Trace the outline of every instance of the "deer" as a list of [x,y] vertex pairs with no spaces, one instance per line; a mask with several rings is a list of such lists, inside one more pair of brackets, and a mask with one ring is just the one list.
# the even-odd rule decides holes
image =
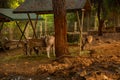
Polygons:
[[81,46],[82,50],[85,50],[86,46],[86,45],[90,45],[91,44],[93,40],[93,36],[90,35],[86,36],[86,37],[82,42],[82,48]]
[[47,53],[47,57],[50,58],[50,54],[51,48],[55,57],[55,48],[54,50],[55,42],[55,37],[53,36],[48,36],[50,35],[42,37],[39,39],[28,39],[24,45],[25,50],[24,48],[26,55],[31,55],[32,51],[33,51],[38,55],[40,52],[41,50],[41,52],[46,51]]

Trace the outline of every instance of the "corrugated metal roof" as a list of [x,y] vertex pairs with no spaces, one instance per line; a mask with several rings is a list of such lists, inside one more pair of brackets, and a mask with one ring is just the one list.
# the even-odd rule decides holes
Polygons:
[[[24,0],[26,1],[17,8],[12,12],[19,13],[38,13],[36,12],[41,13],[52,13],[53,11],[52,4],[52,0]],[[75,11],[79,9],[86,8],[85,6],[86,6],[87,3],[87,8],[90,9],[91,7],[90,6],[90,2],[89,4],[88,0],[66,0],[66,7],[67,11]]]
[[[18,13],[20,14],[15,14],[13,13],[13,9],[6,9],[0,8],[0,16],[3,17],[7,18],[11,20],[28,20],[28,17],[26,13],[21,13],[23,14]],[[36,14],[34,13],[30,13],[31,20],[36,20]],[[44,19],[39,16],[38,20],[42,20]]]

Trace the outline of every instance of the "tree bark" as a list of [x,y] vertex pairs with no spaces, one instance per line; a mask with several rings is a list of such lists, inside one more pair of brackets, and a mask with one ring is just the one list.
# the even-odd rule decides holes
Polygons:
[[56,57],[60,57],[65,55],[69,55],[67,41],[67,27],[66,12],[66,7],[65,0],[52,0],[53,4],[54,18],[55,33],[55,51]]
[[104,20],[101,19],[99,22],[98,31],[98,36],[103,36],[103,31],[102,30],[104,26]]
[[102,29],[104,25],[104,20],[100,18],[102,17],[100,16],[101,14],[102,2],[102,0],[98,0],[98,9],[97,13],[99,25],[98,28],[98,36],[102,36],[103,34]]

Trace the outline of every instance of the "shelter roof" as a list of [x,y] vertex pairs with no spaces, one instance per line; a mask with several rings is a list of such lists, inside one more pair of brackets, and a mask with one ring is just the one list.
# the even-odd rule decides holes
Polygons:
[[[20,14],[22,13],[16,14],[13,13],[13,9],[8,9],[0,8],[0,19],[6,18],[4,19],[13,20],[11,21],[16,20],[28,20],[28,17],[26,13],[24,13]],[[30,13],[31,20],[36,20],[36,14],[34,13]],[[39,15],[38,19],[40,20],[44,19],[43,18],[42,19]]]
[[[52,0],[25,0],[25,2],[18,7],[12,12],[17,13],[38,13],[42,14],[53,13],[52,2]],[[66,7],[67,11],[74,11],[79,10],[85,8],[83,9],[90,10],[91,8],[91,6],[89,0],[66,0]]]
[[0,22],[9,22],[11,19],[7,17],[1,16],[0,14]]

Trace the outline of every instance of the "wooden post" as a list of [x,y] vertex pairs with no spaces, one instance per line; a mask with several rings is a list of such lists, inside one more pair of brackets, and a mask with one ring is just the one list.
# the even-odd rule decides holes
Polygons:
[[9,40],[13,40],[13,28],[11,27],[9,27]]
[[[81,45],[80,46],[80,50],[81,50],[83,37],[83,35],[82,37],[83,33],[84,21],[84,15],[85,9],[82,9],[82,15],[81,24],[80,31],[81,35],[80,33],[81,42],[80,40]],[[81,51],[80,52],[81,55]]]
[[82,14],[81,25],[80,24],[80,19],[78,11],[77,12],[78,25],[80,29],[80,51],[79,56],[81,53],[82,41],[82,33],[84,20],[84,13],[85,9],[82,9]]
[[36,14],[35,27],[34,25],[35,29],[35,32],[37,37],[38,37],[37,34],[37,29],[36,29],[38,21],[38,16],[40,15]]
[[75,14],[77,14],[78,26],[80,30],[79,41],[79,45],[80,49],[79,47],[80,50],[80,54],[81,52],[81,45],[82,47],[81,40],[81,34],[80,21],[79,12],[77,10],[77,13]]
[[95,13],[94,20],[94,30],[97,30],[98,26],[97,28],[97,13]]
[[41,37],[43,33],[42,26],[42,22],[40,22],[40,37]]
[[45,23],[45,35],[47,35],[47,18],[46,16]]
[[28,40],[29,37],[29,22],[25,31],[25,35]]
[[77,22],[74,22],[74,32],[77,32]]

